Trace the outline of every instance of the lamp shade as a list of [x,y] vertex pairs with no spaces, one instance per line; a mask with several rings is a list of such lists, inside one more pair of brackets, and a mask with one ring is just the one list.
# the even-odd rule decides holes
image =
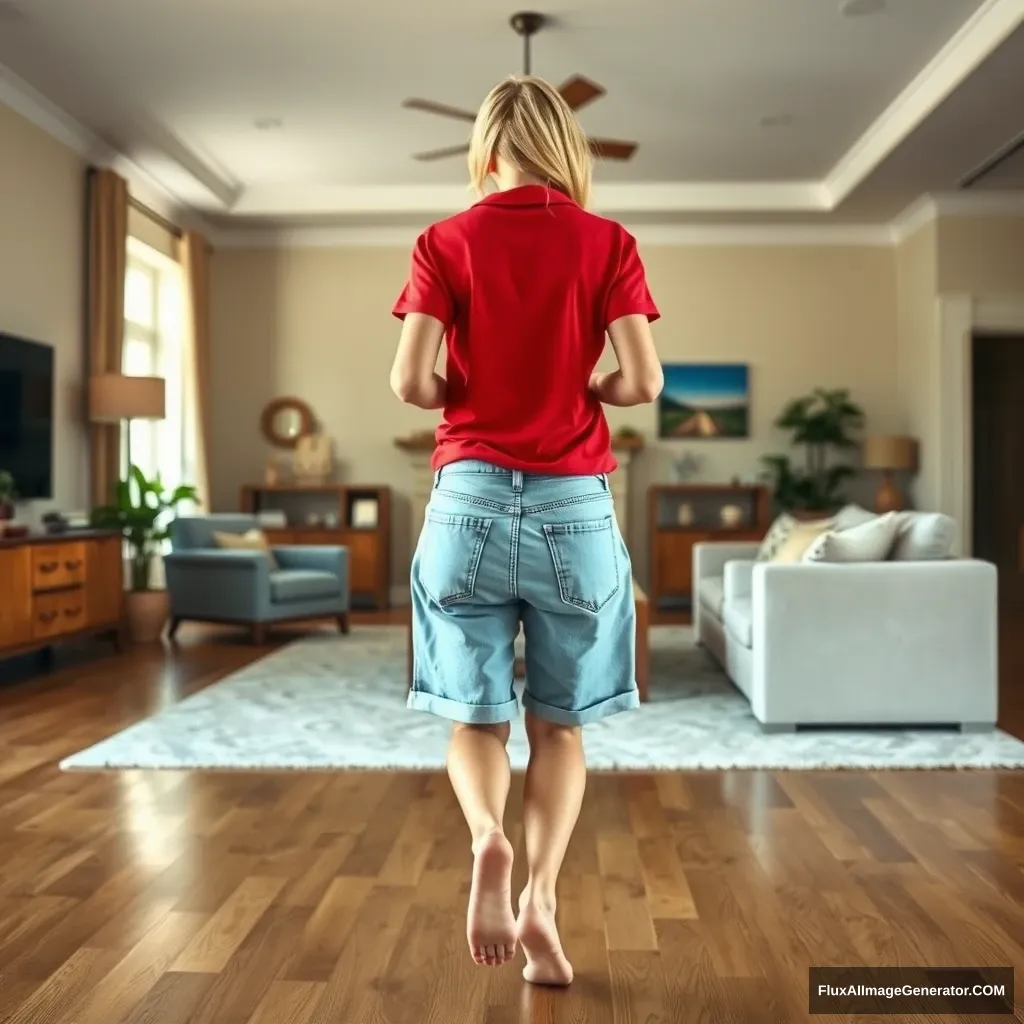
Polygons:
[[145,377],[115,374],[103,374],[91,378],[89,382],[89,418],[92,423],[118,423],[125,420],[144,419],[163,419],[166,414],[165,380],[157,377]]
[[918,466],[918,443],[914,438],[894,436],[867,437],[863,449],[863,466],[867,469],[915,472]]

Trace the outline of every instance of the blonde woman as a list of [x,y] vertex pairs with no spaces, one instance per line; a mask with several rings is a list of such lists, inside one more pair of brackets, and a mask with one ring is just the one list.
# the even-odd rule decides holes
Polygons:
[[[616,522],[607,476],[616,468],[602,404],[630,406],[653,402],[664,383],[649,324],[658,317],[635,241],[619,224],[587,212],[592,180],[588,141],[558,91],[538,78],[516,76],[501,82],[486,98],[474,125],[469,156],[470,179],[481,198],[471,209],[427,228],[416,241],[409,278],[392,312],[404,321],[390,382],[400,400],[422,408],[444,410],[433,457],[434,485],[411,571],[414,676],[408,706],[454,721],[447,762],[450,780],[471,832],[474,864],[466,928],[471,953],[477,964],[502,965],[523,945],[526,980],[566,986],[574,976],[557,934],[556,881],[580,810],[586,776],[581,730],[585,724],[637,707],[634,607],[629,556]],[[513,851],[502,826],[511,773],[505,745],[519,706],[513,684],[514,642],[522,627],[526,646],[525,723],[531,751],[525,781],[523,825],[528,878],[514,914],[510,890]],[[593,372],[609,335],[619,367],[607,375]],[[446,375],[434,372],[442,341],[447,341]]]

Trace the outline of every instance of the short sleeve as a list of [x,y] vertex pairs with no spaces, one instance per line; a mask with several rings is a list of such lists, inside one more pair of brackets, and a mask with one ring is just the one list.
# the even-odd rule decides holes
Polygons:
[[454,319],[454,306],[449,288],[442,272],[431,228],[419,235],[413,250],[409,277],[392,310],[394,316],[403,320],[408,313],[422,313],[434,317],[448,327]]
[[624,230],[617,271],[610,285],[605,308],[605,327],[622,317],[632,315],[645,315],[651,323],[661,317],[648,287],[645,270],[634,237]]

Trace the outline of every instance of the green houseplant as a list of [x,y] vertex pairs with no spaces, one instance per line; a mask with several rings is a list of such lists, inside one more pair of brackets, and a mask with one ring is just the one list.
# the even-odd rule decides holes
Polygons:
[[856,471],[848,463],[833,461],[834,455],[856,447],[857,443],[849,434],[864,423],[864,415],[860,407],[853,403],[848,390],[816,388],[812,393],[790,400],[774,423],[777,428],[791,432],[792,444],[805,449],[803,466],[795,465],[788,455],[771,455],[763,457],[766,478],[773,483],[776,506],[785,511],[806,515],[827,514],[838,510],[845,502],[842,492],[843,483]]
[[13,475],[9,471],[0,469],[0,520],[12,519],[14,514],[14,502],[18,496]]
[[194,486],[182,485],[168,492],[158,477],[148,480],[139,467],[132,465],[126,478],[115,485],[111,504],[94,509],[90,518],[94,528],[120,531],[127,543],[130,571],[130,585],[126,600],[129,633],[136,642],[152,642],[159,638],[166,618],[168,605],[166,592],[152,588],[153,559],[159,553],[161,544],[167,539],[169,521],[180,503],[199,500]]

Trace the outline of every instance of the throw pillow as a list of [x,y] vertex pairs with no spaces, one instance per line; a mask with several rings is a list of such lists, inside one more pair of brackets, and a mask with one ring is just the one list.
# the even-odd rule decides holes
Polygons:
[[841,531],[856,527],[876,519],[878,515],[856,504],[852,503],[847,505],[837,513],[835,529]]
[[800,562],[808,548],[824,533],[834,529],[834,520],[830,518],[806,522],[798,522],[770,560],[774,563],[785,564],[794,564]]
[[774,520],[761,544],[756,557],[756,561],[771,561],[798,523],[796,519],[787,513],[783,513]]
[[858,563],[884,561],[888,558],[894,546],[899,526],[899,517],[894,512],[885,515],[875,516],[859,525],[842,530],[829,531],[816,538],[804,553],[803,561],[813,563]]
[[941,513],[905,512],[899,514],[899,523],[895,546],[890,557],[896,561],[926,561],[947,559],[951,556],[956,530],[955,519]]
[[216,544],[219,548],[234,550],[249,550],[262,551],[266,553],[272,570],[276,570],[278,567],[264,533],[258,529],[253,529],[243,534],[224,532],[214,532],[213,537]]

